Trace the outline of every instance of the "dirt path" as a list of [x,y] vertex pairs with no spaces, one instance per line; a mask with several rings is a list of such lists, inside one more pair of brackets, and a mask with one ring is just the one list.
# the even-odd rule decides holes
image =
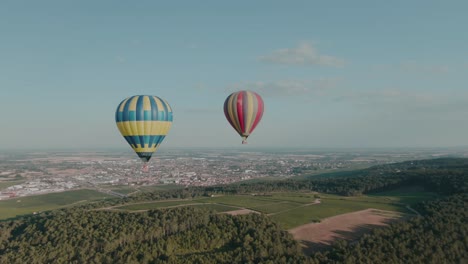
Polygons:
[[280,202],[271,203],[267,204],[263,204],[251,207],[249,208],[254,208],[266,206],[273,205],[277,204],[288,203],[288,201],[284,201]]
[[267,214],[267,216],[272,216],[278,214],[279,214],[293,210],[297,209],[298,208],[304,207],[312,205],[320,204],[321,202],[321,200],[319,199],[315,199],[313,203],[306,204],[296,207],[284,210],[279,212]]
[[244,209],[246,208],[238,210],[233,211],[223,212],[223,213],[231,215],[242,215],[251,213],[255,213],[259,214],[260,212],[248,209]]
[[417,211],[411,207],[409,206],[411,205],[406,205],[406,208],[411,211],[415,213],[416,215],[420,216],[421,214]]
[[207,199],[205,198],[201,198],[199,199],[172,199],[152,201],[139,202],[122,204],[106,207],[99,208],[93,209],[91,210],[112,210],[116,208],[121,207],[125,206],[142,204],[155,203],[171,202],[176,201],[196,201],[204,199]]
[[[251,213],[260,213],[260,212],[242,207],[235,206],[221,203],[190,203],[188,204],[183,204],[163,207],[159,208],[149,209],[134,210],[120,209],[118,207],[126,206],[131,204],[113,206],[104,208],[94,209],[92,210],[102,210],[119,211],[123,211],[131,213],[138,213],[145,212],[150,210],[159,209],[174,208],[187,206],[208,205],[218,205],[230,207],[234,209],[239,209],[225,212],[221,212],[221,213],[233,215],[241,215]],[[153,202],[132,203],[132,205],[144,204],[151,203],[158,203],[153,201]],[[163,202],[170,201],[179,201],[182,199],[177,199],[179,200],[166,200]],[[191,200],[189,199],[184,199],[187,200]]]
[[319,223],[311,223],[294,228],[289,230],[293,237],[300,242],[304,252],[307,254],[320,250],[330,245],[337,239],[355,240],[364,234],[370,232],[373,228],[385,226],[403,217],[402,214],[396,212],[373,209],[367,209],[359,211],[335,216],[324,219]]

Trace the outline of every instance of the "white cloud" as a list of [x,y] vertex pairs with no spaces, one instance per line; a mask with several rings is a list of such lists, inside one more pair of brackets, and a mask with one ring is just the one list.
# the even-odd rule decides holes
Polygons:
[[292,48],[279,49],[274,51],[270,54],[258,57],[258,60],[263,62],[279,64],[296,65],[315,65],[336,67],[340,67],[344,66],[345,62],[343,59],[339,58],[333,56],[320,54],[316,48],[309,43],[304,42],[298,45],[298,47]]
[[239,82],[228,86],[227,89],[230,92],[246,89],[255,91],[259,93],[263,96],[270,97],[295,96],[306,96],[311,94],[318,95],[322,95],[326,94],[328,90],[334,88],[340,80],[337,78],[330,78],[328,79],[306,80],[284,80],[268,82],[256,81],[258,82]]

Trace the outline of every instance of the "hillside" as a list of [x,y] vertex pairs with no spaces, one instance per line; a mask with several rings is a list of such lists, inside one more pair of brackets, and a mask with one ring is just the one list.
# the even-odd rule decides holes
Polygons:
[[468,194],[458,194],[439,200],[421,204],[418,209],[422,212],[423,217],[416,217],[406,222],[400,222],[383,229],[377,229],[370,235],[366,235],[356,243],[348,244],[344,241],[336,244],[331,250],[314,254],[310,260],[315,263],[382,263],[382,259],[386,263],[468,263],[468,241],[467,237],[468,231]]
[[[150,262],[169,263],[353,263],[358,261],[373,263],[389,254],[391,263],[441,263],[444,258],[446,263],[457,263],[466,258],[467,246],[466,236],[468,226],[467,197],[468,159],[439,159],[433,160],[401,163],[375,167],[355,172],[354,176],[331,178],[309,179],[298,181],[284,181],[198,188],[153,192],[118,200],[109,200],[52,211],[0,223],[0,262],[11,263],[49,262],[60,263],[145,263]],[[282,220],[268,215],[286,210],[295,203],[307,202],[315,197],[300,194],[313,191],[321,191],[328,194],[331,203],[379,202],[394,194],[400,197],[397,203],[411,204],[422,216],[416,216],[405,222],[392,223],[388,228],[377,229],[370,235],[366,235],[355,243],[338,242],[332,249],[316,253],[309,257],[302,254],[298,244],[288,232],[277,222]],[[223,195],[212,199],[226,205],[217,209],[222,211],[236,203],[244,203],[248,208],[256,199],[266,213],[233,216],[216,212],[216,207],[210,205],[203,209],[193,207],[155,208],[134,212],[101,210],[105,208],[140,203],[146,206],[157,200],[202,198]],[[236,195],[255,193],[259,198],[239,200]],[[332,196],[343,192],[349,195],[360,195],[348,199]],[[412,197],[411,192],[419,192],[421,198]],[[299,194],[286,196],[285,191]],[[419,204],[423,196],[427,201]],[[139,207],[126,207],[127,211]],[[278,203],[278,199],[283,199],[285,203]],[[359,196],[365,192],[370,196]]]
[[296,243],[287,232],[281,230],[279,226],[263,216],[255,214],[235,217],[223,214],[211,214],[207,211],[190,208],[178,208],[169,210],[155,210],[142,213],[123,213],[103,211],[71,210],[59,210],[44,214],[38,217],[30,217],[17,221],[1,224],[0,263],[29,263],[33,260],[38,263],[129,263],[134,262],[183,263],[199,261],[197,263],[241,263],[278,260],[282,258],[293,260],[297,262],[304,260]]

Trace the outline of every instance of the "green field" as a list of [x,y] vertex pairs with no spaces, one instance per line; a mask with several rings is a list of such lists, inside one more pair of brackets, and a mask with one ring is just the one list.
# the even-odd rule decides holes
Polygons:
[[117,189],[110,189],[111,191],[125,195],[128,195],[132,193],[138,193],[138,190],[133,189],[129,188],[125,189],[124,188],[121,188]]
[[104,188],[118,193],[128,195],[126,194],[132,193],[138,191],[137,189],[131,186],[112,186],[110,187]]
[[132,204],[124,206],[114,207],[114,209],[126,210],[130,211],[145,210],[157,209],[162,208],[172,207],[182,205],[198,204],[200,199],[196,199],[198,200],[185,200],[160,202],[142,203],[136,204]]
[[307,193],[273,193],[271,197],[272,199],[276,199],[281,201],[285,201],[302,203],[306,203],[306,204],[314,202],[316,198],[315,196],[320,196],[320,195],[316,193],[309,192]]
[[[250,209],[268,215],[279,223],[283,228],[287,229],[314,221],[318,221],[324,218],[346,213],[372,208],[412,214],[405,206],[437,197],[434,193],[425,191],[422,187],[406,187],[376,194],[351,197],[310,192],[278,192],[261,195],[228,195],[212,197],[205,197],[192,199],[143,202],[123,205],[113,208],[118,210],[135,211],[168,208],[179,206],[189,206],[222,212],[232,211],[242,209]],[[23,197],[4,201],[0,201],[0,219],[10,218],[19,215],[64,207],[73,204],[107,198],[111,196],[90,190],[80,190],[60,193],[56,193],[30,197]],[[176,185],[163,185],[161,186],[113,186],[112,190],[122,193],[128,193],[137,188],[145,191],[181,188]],[[312,203],[320,196],[320,204]]]
[[[436,194],[426,191],[419,187],[413,187],[404,189],[404,188],[372,195],[366,195],[350,197],[326,194],[318,194],[313,192],[305,193],[272,193],[264,195],[228,195],[213,197],[209,197],[186,200],[178,200],[150,202],[120,206],[115,209],[132,210],[146,210],[162,208],[168,208],[176,206],[194,206],[200,208],[205,208],[212,209],[218,212],[232,211],[244,208],[260,212],[268,215],[275,220],[285,229],[289,229],[301,225],[336,215],[372,208],[398,212],[406,214],[413,214],[405,207],[418,202],[434,198]],[[317,197],[320,197],[320,203],[313,204]]]
[[280,202],[268,205],[261,206],[253,208],[256,209],[254,210],[267,214],[272,214],[281,212],[292,209],[297,208],[304,204],[299,203],[295,203],[284,201],[285,202]]
[[434,199],[440,196],[436,193],[425,191],[423,187],[417,186],[412,186],[410,187],[404,187],[396,189],[389,191],[381,192],[374,194],[370,195],[371,197],[386,198],[392,201],[412,205],[416,204],[422,201]]
[[219,213],[226,212],[236,210],[239,208],[235,208],[228,206],[224,205],[207,203],[208,204],[190,205],[192,206],[201,209],[212,210]]
[[114,197],[92,190],[84,189],[80,190],[57,193],[53,193],[35,196],[20,197],[8,200],[0,201],[0,219],[5,219],[14,217],[19,215],[30,214],[34,212],[37,212],[55,209],[79,203],[89,202],[90,201]]
[[225,196],[224,196],[209,198],[207,200],[212,203],[216,203],[241,207],[255,210],[255,207],[257,207],[274,203],[279,202],[275,199],[268,199],[271,197],[261,197],[250,195],[227,195]]
[[376,203],[350,200],[346,199],[322,199],[320,204],[311,205],[294,209],[283,213],[276,214],[270,217],[279,223],[283,228],[288,229],[308,223],[329,217],[346,213],[372,208],[407,213],[411,213],[404,206],[387,203]]
[[199,198],[201,199],[186,200],[159,202],[145,203],[133,204],[124,206],[114,207],[113,209],[132,211],[144,210],[159,209],[166,208],[170,208],[178,206],[191,206],[202,209],[212,210],[216,212],[224,212],[236,210],[240,208],[216,203],[212,203],[212,201],[208,201],[207,198]]

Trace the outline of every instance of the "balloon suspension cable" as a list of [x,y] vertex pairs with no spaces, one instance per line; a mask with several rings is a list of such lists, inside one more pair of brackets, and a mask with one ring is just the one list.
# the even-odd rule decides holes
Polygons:
[[148,163],[143,163],[142,168],[142,172],[148,173],[147,172],[149,171],[148,167]]

